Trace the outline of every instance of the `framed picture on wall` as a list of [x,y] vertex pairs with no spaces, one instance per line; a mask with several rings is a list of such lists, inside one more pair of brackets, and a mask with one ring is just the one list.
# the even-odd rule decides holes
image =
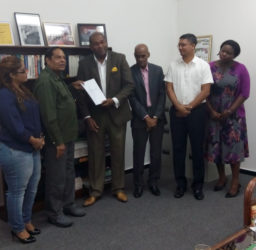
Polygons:
[[10,23],[6,22],[0,22],[0,45],[14,45],[13,38],[13,36],[11,28]]
[[212,35],[207,35],[203,36],[197,36],[197,44],[195,50],[196,55],[200,58],[206,61],[207,62],[209,62],[211,59],[212,41]]
[[50,46],[74,46],[75,44],[71,26],[71,24],[67,23],[51,23],[48,22],[44,23],[44,29],[47,42],[47,45]]
[[45,45],[41,26],[40,18],[39,14],[24,13],[20,13],[16,12],[14,14],[18,31],[20,43],[23,46],[43,46]]
[[89,38],[92,33],[97,32],[102,32],[106,39],[107,39],[106,33],[106,29],[105,24],[83,24],[79,23],[81,24],[77,24],[79,39],[79,45],[82,46],[89,46]]

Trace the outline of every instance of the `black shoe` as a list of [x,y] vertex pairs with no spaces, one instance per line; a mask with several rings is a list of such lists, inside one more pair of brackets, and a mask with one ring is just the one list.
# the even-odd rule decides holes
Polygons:
[[134,193],[133,194],[135,198],[138,198],[142,196],[143,192],[143,187],[141,186],[136,186],[134,190]]
[[11,231],[12,238],[14,239],[14,238],[19,240],[20,242],[25,244],[32,243],[36,241],[36,238],[35,237],[30,235],[28,238],[23,238],[25,239],[18,237],[18,236],[15,232]]
[[67,215],[70,215],[76,217],[82,217],[86,215],[85,210],[82,208],[80,208],[73,204],[72,206],[68,207],[63,209],[63,213]]
[[204,194],[201,188],[196,188],[198,189],[194,189],[194,195],[195,199],[199,200],[203,200],[204,198]]
[[232,198],[236,197],[239,193],[241,186],[241,184],[239,184],[237,188],[237,191],[233,194],[229,192],[226,193],[225,198]]
[[50,223],[58,227],[63,227],[63,228],[72,226],[73,222],[69,219],[71,218],[65,217],[67,216],[60,214],[62,215],[60,215],[55,218],[53,218],[49,217],[48,220]]
[[175,192],[174,195],[175,198],[179,198],[183,197],[186,191],[186,188],[178,187],[177,187]]
[[161,194],[159,189],[157,185],[153,185],[149,186],[149,188],[152,194],[156,196],[160,196],[160,194]]
[[33,231],[29,230],[27,230],[30,235],[39,235],[41,232],[41,230],[37,228],[33,228],[35,229]]

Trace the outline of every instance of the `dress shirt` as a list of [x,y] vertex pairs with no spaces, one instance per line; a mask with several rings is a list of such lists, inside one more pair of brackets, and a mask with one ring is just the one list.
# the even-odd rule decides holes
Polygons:
[[213,83],[213,80],[210,68],[208,63],[201,59],[196,56],[188,63],[184,62],[182,58],[172,62],[169,67],[166,75],[164,80],[173,84],[174,91],[178,101],[182,104],[186,105],[193,101],[196,97],[201,91],[201,85],[211,83]]
[[[108,56],[107,54],[103,62],[102,63],[99,61],[98,60],[95,56],[94,54],[95,63],[96,61],[98,69],[98,70],[100,78],[102,90],[105,96],[107,96],[106,89],[106,76],[107,64],[107,60]],[[113,97],[112,100],[114,101],[116,109],[117,108],[118,108],[120,104],[119,103],[118,99],[115,97]]]
[[150,91],[149,87],[149,83],[148,68],[148,64],[145,69],[142,69],[141,67],[141,71],[145,87],[147,100],[147,107],[151,107]]

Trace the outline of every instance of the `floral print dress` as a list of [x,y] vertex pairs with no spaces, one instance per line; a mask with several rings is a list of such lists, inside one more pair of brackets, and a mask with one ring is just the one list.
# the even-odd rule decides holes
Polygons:
[[[207,129],[206,144],[206,158],[211,162],[218,164],[232,164],[243,161],[245,157],[249,157],[246,120],[244,107],[243,103],[239,108],[224,121],[215,121],[209,117]],[[248,72],[244,65],[236,62],[227,70],[224,72],[217,66],[215,62],[210,63],[214,81],[211,87],[211,92],[208,100],[215,111],[221,113],[225,110],[229,109],[238,96],[242,96],[245,98],[249,98],[250,81]]]

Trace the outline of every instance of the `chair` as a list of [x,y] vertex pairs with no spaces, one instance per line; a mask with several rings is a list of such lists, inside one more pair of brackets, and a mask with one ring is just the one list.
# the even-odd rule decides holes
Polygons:
[[246,227],[250,225],[251,223],[251,207],[252,205],[256,205],[256,200],[254,196],[253,198],[253,194],[256,184],[256,177],[249,182],[246,188],[244,196],[244,227]]

